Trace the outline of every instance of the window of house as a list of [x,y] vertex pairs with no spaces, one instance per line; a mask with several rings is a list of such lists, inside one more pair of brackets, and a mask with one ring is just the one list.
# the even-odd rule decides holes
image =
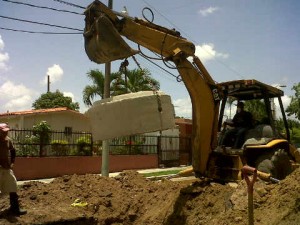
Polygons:
[[66,135],[70,135],[72,132],[72,127],[65,127],[64,132]]

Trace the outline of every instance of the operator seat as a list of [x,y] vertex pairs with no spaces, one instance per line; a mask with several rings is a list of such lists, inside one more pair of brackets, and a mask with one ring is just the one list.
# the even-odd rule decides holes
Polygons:
[[267,124],[261,124],[259,125],[258,125],[254,128],[248,131],[245,136],[245,142],[243,146],[250,145],[261,144],[265,144],[269,142],[274,136],[274,132],[271,126]]
[[245,136],[245,140],[252,138],[257,138],[255,139],[264,138],[270,138],[274,137],[274,133],[272,127],[270,125],[264,124],[259,124],[261,125],[257,125],[255,128],[248,130]]

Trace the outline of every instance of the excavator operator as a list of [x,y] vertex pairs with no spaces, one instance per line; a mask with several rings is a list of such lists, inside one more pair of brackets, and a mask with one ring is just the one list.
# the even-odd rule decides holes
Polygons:
[[[236,149],[241,148],[244,142],[245,133],[250,129],[253,128],[253,117],[251,113],[247,111],[244,110],[244,103],[242,102],[238,102],[237,107],[237,111],[232,121],[225,121],[223,125],[225,130],[225,132],[221,138],[220,142],[220,146],[229,146],[232,141],[232,137],[234,139],[234,143],[232,147],[234,149]],[[227,124],[228,125],[234,128],[226,129],[226,128]]]

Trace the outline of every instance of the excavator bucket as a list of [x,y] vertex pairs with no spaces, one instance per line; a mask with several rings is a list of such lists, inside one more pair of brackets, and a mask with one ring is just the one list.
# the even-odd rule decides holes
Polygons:
[[91,21],[86,20],[86,25],[84,34],[85,44],[85,50],[90,60],[99,64],[110,62],[115,60],[127,58],[139,52],[138,51],[131,49],[127,43],[123,40],[119,33],[116,29],[111,21],[103,14],[90,23]]

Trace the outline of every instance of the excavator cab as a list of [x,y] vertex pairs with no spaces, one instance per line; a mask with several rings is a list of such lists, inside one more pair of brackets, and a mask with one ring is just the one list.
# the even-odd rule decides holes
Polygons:
[[[259,171],[267,173],[278,179],[284,179],[292,170],[292,165],[290,162],[294,157],[296,148],[290,144],[290,135],[286,118],[281,98],[284,95],[282,90],[263,83],[256,80],[238,80],[221,83],[219,84],[223,92],[223,98],[221,104],[218,125],[218,137],[219,141],[217,147],[213,149],[208,166],[209,176],[223,180],[235,180],[240,179],[240,170],[243,165],[248,165],[257,168]],[[233,144],[237,136],[226,137],[228,141],[224,141],[224,136],[233,132],[228,131],[235,128],[229,126],[225,127],[224,122],[232,119],[233,115],[232,108],[239,102],[247,103],[248,101],[252,101],[249,105],[255,106],[255,100],[259,102],[263,107],[252,109],[252,116],[253,120],[248,122],[252,123],[252,127],[247,129],[243,136],[243,140],[241,146],[233,148]],[[275,98],[279,103],[281,114],[280,116],[284,124],[284,130],[279,130],[276,124],[276,120]],[[261,108],[265,111],[258,113],[255,112]],[[244,108],[247,112],[247,107]]]

